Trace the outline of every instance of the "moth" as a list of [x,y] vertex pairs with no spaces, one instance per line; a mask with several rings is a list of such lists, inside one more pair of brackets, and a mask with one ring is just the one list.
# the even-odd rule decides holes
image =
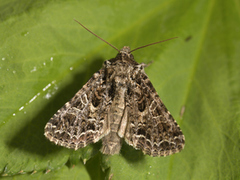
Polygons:
[[86,84],[76,93],[72,99],[56,112],[46,125],[44,134],[46,138],[58,145],[77,150],[86,146],[91,143],[95,143],[102,139],[102,144],[101,153],[109,155],[117,154],[120,152],[123,139],[128,144],[136,149],[140,149],[145,154],[152,156],[167,156],[179,152],[184,148],[185,138],[179,126],[161,100],[145,72],[144,69],[147,65],[143,63],[139,64],[134,59],[132,52],[138,49],[154,44],[160,43],[161,41],[137,48],[132,50],[126,45],[120,50],[98,36],[84,26],[79,22],[75,20],[77,22],[88,31],[114,48],[118,51],[117,57],[105,61],[102,68],[92,76]]

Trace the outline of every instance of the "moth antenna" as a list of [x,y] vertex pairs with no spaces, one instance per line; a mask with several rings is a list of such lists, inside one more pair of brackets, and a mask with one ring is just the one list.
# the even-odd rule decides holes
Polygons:
[[147,45],[141,46],[130,51],[130,53],[136,50],[149,46],[160,43],[171,40],[179,37],[174,37],[169,39],[168,39],[156,42],[148,44]]
[[120,50],[119,50],[114,46],[105,40],[100,37],[96,34],[92,32],[92,31],[87,28],[82,24],[78,21],[74,19],[74,21],[75,21],[79,24],[89,32],[95,36],[109,45],[115,49],[120,53]]

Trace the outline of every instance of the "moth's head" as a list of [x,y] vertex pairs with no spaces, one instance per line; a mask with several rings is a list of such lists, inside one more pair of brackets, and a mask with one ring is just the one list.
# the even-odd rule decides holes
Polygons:
[[127,56],[127,58],[132,59],[133,59],[133,55],[131,53],[130,47],[128,46],[124,46],[120,51],[120,53],[124,60]]
[[124,46],[120,51],[120,53],[129,54],[130,54],[130,47],[128,46]]
[[[131,53],[130,47],[126,46],[125,46],[120,50],[117,51],[119,52],[116,57],[109,60],[107,61],[110,63],[112,63],[112,65],[117,64],[119,67],[119,64],[126,64],[124,65],[128,64],[129,66],[129,63],[135,65],[139,64],[134,60],[134,56]],[[105,64],[106,66],[106,63]]]

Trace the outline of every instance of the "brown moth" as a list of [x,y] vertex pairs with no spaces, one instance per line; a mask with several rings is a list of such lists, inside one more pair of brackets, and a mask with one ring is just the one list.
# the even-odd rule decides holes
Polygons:
[[110,155],[119,154],[123,138],[129,146],[130,145],[137,149],[141,149],[143,153],[152,156],[167,156],[179,152],[184,148],[185,138],[179,126],[161,100],[145,72],[144,69],[147,65],[143,63],[139,64],[135,61],[131,52],[144,47],[162,42],[162,41],[146,45],[135,49],[131,51],[129,47],[125,46],[120,50],[107,42],[89,30],[79,22],[75,20],[84,28],[97,37],[107,43],[119,52],[116,57],[105,61],[102,68],[92,76],[88,82],[77,92],[73,98],[57,111],[45,126],[45,131],[44,135],[51,141],[58,145],[77,150],[86,146],[91,143],[95,143],[102,139],[102,144],[101,153]]

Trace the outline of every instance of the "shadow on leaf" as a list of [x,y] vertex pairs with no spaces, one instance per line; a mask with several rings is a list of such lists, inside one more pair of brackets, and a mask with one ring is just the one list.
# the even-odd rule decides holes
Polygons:
[[[24,151],[42,156],[44,156],[61,151],[63,147],[58,146],[46,139],[44,135],[44,128],[47,122],[57,111],[62,106],[74,96],[74,95],[95,72],[99,70],[102,64],[103,60],[102,58],[95,58],[88,66],[86,65],[83,66],[87,66],[81,73],[74,75],[73,81],[69,83],[69,84],[56,94],[54,96],[44,108],[41,110],[39,112],[27,125],[18,132],[16,134],[7,144],[11,147],[23,150]],[[68,150],[71,151],[73,150]]]
[[134,163],[134,162],[138,162],[144,160],[144,153],[143,155],[142,151],[138,150],[136,150],[131,146],[124,142],[122,146],[121,153],[122,156],[128,161]]

